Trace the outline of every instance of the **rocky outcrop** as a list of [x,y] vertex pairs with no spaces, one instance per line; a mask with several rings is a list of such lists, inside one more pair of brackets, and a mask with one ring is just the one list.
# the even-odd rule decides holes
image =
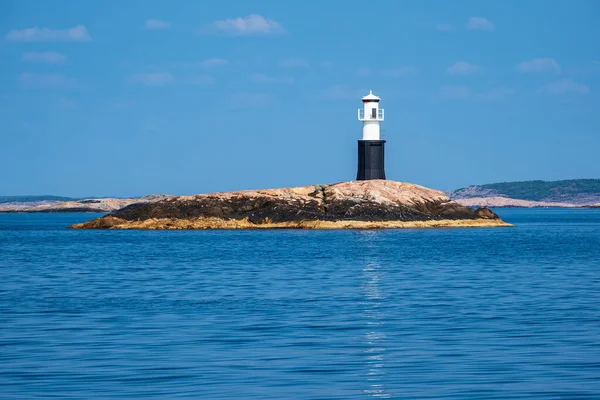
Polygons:
[[325,229],[348,228],[387,228],[445,226],[508,226],[494,213],[488,209],[473,210],[450,200],[444,193],[413,184],[382,180],[345,182],[331,185],[319,185],[291,188],[243,191],[174,197],[151,203],[133,205],[98,219],[72,226],[81,229],[165,229],[304,228]]
[[532,208],[543,207],[577,207],[576,205],[568,203],[555,202],[535,201],[515,199],[504,197],[495,196],[493,197],[485,197],[461,199],[453,200],[458,203],[468,207],[492,207],[496,208],[505,207]]
[[0,212],[12,213],[17,212],[29,213],[50,212],[110,212],[118,210],[128,206],[153,202],[172,197],[167,195],[150,195],[139,198],[95,198],[79,200],[65,201],[18,202],[11,202],[0,204]]
[[481,186],[468,186],[463,188],[455,190],[448,191],[444,192],[453,200],[461,199],[480,198],[484,198],[502,196],[502,194],[497,191],[498,190],[485,188]]

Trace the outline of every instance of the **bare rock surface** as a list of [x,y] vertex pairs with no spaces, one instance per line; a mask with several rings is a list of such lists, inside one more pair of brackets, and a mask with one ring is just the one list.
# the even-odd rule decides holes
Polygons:
[[108,215],[73,227],[83,229],[206,229],[219,228],[224,229],[245,228],[304,228],[325,229],[348,228],[386,228],[444,226],[508,226],[494,213],[488,209],[473,210],[450,200],[443,192],[408,183],[385,180],[343,182],[331,185],[318,185],[289,188],[228,192],[174,197],[151,203],[131,205]]
[[537,201],[523,200],[497,196],[491,197],[482,197],[476,198],[456,199],[455,201],[460,204],[469,207],[521,207],[525,208],[548,207],[578,207],[575,205],[570,203],[558,202]]

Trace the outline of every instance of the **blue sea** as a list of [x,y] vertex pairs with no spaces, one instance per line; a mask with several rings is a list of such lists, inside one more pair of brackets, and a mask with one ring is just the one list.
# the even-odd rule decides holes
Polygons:
[[497,211],[513,228],[340,231],[78,231],[65,229],[69,225],[96,217],[90,214],[0,214],[0,397],[4,399],[52,398],[95,399],[136,398],[271,399],[600,399],[600,210],[508,209]]

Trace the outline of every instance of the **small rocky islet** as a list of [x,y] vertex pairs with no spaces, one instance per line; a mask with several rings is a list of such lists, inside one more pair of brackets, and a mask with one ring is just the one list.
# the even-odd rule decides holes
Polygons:
[[265,190],[251,190],[172,197],[158,201],[131,205],[96,219],[70,227],[74,229],[268,229],[285,228],[308,229],[365,229],[388,228],[461,227],[490,227],[509,226],[487,207],[472,209],[452,201],[443,192],[408,183],[385,180],[367,180],[340,183]]

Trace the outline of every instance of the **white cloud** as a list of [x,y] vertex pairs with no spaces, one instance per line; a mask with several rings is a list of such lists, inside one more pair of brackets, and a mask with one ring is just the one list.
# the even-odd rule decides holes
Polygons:
[[227,65],[229,64],[228,60],[220,58],[211,58],[201,61],[200,64],[201,66],[206,67],[222,66]]
[[146,21],[145,20],[144,27],[145,29],[152,30],[164,30],[168,29],[172,26],[169,22],[155,19],[150,19]]
[[90,41],[91,38],[85,26],[83,25],[78,25],[71,28],[60,30],[45,28],[34,27],[21,30],[11,30],[6,36],[6,40],[16,42],[29,42],[52,41]]
[[289,84],[294,82],[293,78],[289,77],[277,77],[269,76],[265,74],[261,73],[256,73],[258,74],[254,74],[252,78],[254,82],[258,83],[273,84],[281,83],[284,84]]
[[447,68],[447,73],[451,75],[467,75],[472,74],[480,70],[480,67],[463,61],[460,61]]
[[440,23],[436,25],[436,30],[440,32],[451,32],[453,29],[452,25],[445,23]]
[[260,15],[253,14],[245,17],[241,17],[230,19],[218,20],[206,27],[206,31],[210,33],[219,33],[236,36],[257,35],[264,35],[281,34],[285,32],[284,28],[279,22],[268,19]]
[[467,86],[450,85],[446,85],[441,88],[440,93],[443,97],[464,99],[470,96],[470,91]]
[[561,68],[557,61],[551,58],[537,58],[532,60],[523,62],[516,67],[519,72],[546,72],[557,73],[557,74],[561,72]]
[[492,31],[496,28],[495,27],[493,23],[487,19],[482,17],[471,17],[468,21],[466,25],[467,29],[475,30],[488,31]]
[[73,81],[62,75],[56,74],[23,73],[19,75],[19,83],[23,88],[30,89],[66,89],[73,86]]
[[132,75],[130,79],[130,83],[138,84],[146,86],[164,86],[173,83],[174,79],[173,75],[167,72],[159,72],[155,73],[140,73]]
[[572,94],[588,94],[591,90],[589,86],[582,84],[576,82],[570,79],[563,80],[547,84],[540,89],[541,92],[558,95],[574,93]]
[[27,62],[50,63],[62,63],[66,62],[67,58],[62,54],[55,52],[27,52],[22,55],[22,60]]
[[357,100],[362,98],[365,94],[367,90],[349,88],[344,85],[336,85],[323,89],[321,92],[321,97],[332,100]]
[[391,77],[403,77],[416,75],[418,72],[416,68],[414,67],[409,66],[406,66],[402,67],[390,69],[383,71],[384,74]]
[[237,93],[229,96],[228,101],[230,106],[236,108],[264,107],[270,105],[274,103],[274,98],[270,95],[262,93]]
[[278,64],[279,67],[294,68],[306,68],[310,66],[310,65],[307,60],[299,58],[292,58],[288,59],[280,60]]

